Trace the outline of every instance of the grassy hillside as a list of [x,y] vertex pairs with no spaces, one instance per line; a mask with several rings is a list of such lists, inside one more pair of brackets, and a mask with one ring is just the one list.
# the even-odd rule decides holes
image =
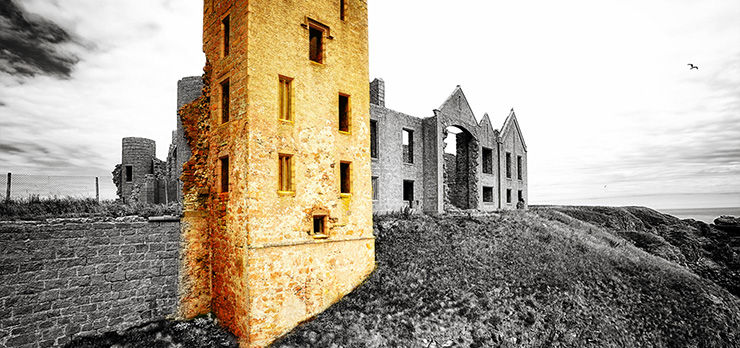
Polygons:
[[624,238],[645,251],[686,267],[693,272],[722,286],[735,295],[740,297],[740,225],[738,220],[733,224],[716,226],[693,220],[683,220],[643,207],[598,207],[552,206],[533,209],[545,215],[550,210],[561,212],[573,218],[599,226],[613,235]]
[[[701,236],[673,233],[665,226],[682,222],[642,208],[604,208],[600,211],[581,207],[540,207],[528,212],[512,212],[480,217],[381,216],[375,222],[377,237],[377,269],[364,284],[337,304],[275,343],[273,347],[677,347],[734,347],[740,342],[740,300],[725,289],[691,271],[691,265],[705,263],[707,259]],[[635,244],[650,250],[652,254],[639,249]],[[669,240],[686,242],[674,245]]]
[[[740,256],[739,225],[717,226],[681,220],[641,207],[558,207],[534,207],[528,212],[515,211],[481,216],[380,216],[375,219],[377,269],[361,286],[338,303],[272,345],[276,348],[299,347],[706,347],[740,347],[740,300],[737,296]],[[236,347],[235,341],[205,317],[188,322],[156,322],[120,335],[113,333],[100,337],[74,340],[68,347],[206,347]]]

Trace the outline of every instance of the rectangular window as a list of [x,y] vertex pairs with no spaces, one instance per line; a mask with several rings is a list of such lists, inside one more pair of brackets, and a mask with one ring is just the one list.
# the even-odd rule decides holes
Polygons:
[[483,186],[483,202],[488,203],[494,202],[493,201],[493,187],[491,187]]
[[522,156],[517,156],[517,176],[518,180],[522,180],[523,177],[522,172],[523,172],[522,165]]
[[520,202],[524,203],[523,192],[522,190],[518,190],[518,202]]
[[222,20],[223,42],[223,55],[224,57],[229,55],[230,45],[230,20],[228,15]]
[[482,147],[482,172],[486,174],[493,174],[493,156],[492,149],[484,147]]
[[281,76],[279,78],[279,120],[292,121],[292,79],[287,77]]
[[279,191],[286,192],[294,192],[293,182],[292,177],[293,169],[292,156],[285,154],[279,154]]
[[309,60],[319,63],[323,63],[323,30],[315,26],[311,25],[309,27]]
[[339,94],[338,103],[338,111],[339,131],[346,132],[350,132],[350,110],[349,95]]
[[346,0],[340,0],[340,18],[341,20],[345,20],[346,12]]
[[228,78],[221,83],[221,120],[223,124],[229,121],[229,106],[230,102],[229,97],[230,91],[229,82]]
[[370,150],[371,154],[371,158],[378,158],[378,147],[377,126],[377,121],[375,120],[371,120],[370,123],[370,138],[371,144]]
[[404,180],[403,183],[403,200],[407,202],[409,207],[413,207],[414,195],[414,181],[410,180]]
[[133,166],[131,165],[126,165],[125,168],[125,181],[128,182],[132,182],[133,176]]
[[378,200],[378,177],[371,177],[372,189],[372,199],[374,200]]
[[313,234],[316,235],[325,235],[325,222],[326,216],[324,215],[314,215],[313,218]]
[[351,194],[351,163],[347,162],[340,162],[340,192],[343,194]]
[[512,199],[511,195],[512,191],[511,189],[507,189],[506,192],[506,203],[511,203],[511,197]]
[[403,163],[413,163],[413,131],[411,130],[403,129],[402,139],[403,149]]
[[506,161],[505,165],[506,174],[506,178],[511,178],[511,153],[507,152],[506,154],[505,161]]
[[228,156],[220,159],[220,172],[221,192],[224,193],[229,191],[229,158]]

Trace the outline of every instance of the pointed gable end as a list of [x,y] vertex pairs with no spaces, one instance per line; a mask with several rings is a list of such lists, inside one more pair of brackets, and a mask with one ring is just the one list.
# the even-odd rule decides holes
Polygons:
[[524,150],[527,151],[527,146],[515,115],[514,109],[512,108],[509,114],[505,120],[500,132],[500,136],[503,137],[510,131],[516,132],[517,135],[520,140]]
[[488,113],[485,113],[482,118],[479,124],[479,128],[480,127],[485,131],[489,131],[492,133],[495,131],[490,120]]
[[475,135],[477,135],[478,129],[477,130],[478,123],[460,85],[459,84],[442,104],[438,110],[442,116],[441,122],[446,126],[450,126],[453,125],[462,126],[466,128]]

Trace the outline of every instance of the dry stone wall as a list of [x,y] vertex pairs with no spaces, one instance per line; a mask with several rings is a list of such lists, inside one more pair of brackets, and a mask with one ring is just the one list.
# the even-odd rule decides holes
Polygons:
[[42,347],[61,346],[75,337],[123,329],[152,320],[174,315],[177,307],[178,262],[180,226],[179,221],[161,222],[92,222],[78,219],[52,222],[0,222],[0,318],[0,347]]

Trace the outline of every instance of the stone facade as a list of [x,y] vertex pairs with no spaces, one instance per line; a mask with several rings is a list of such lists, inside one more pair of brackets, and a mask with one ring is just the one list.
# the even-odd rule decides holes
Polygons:
[[[385,88],[383,80],[375,79],[370,85],[370,115],[375,139],[371,139],[372,149],[372,178],[374,189],[373,210],[380,213],[398,211],[410,207],[416,211],[434,214],[457,210],[473,209],[488,211],[507,209],[526,208],[528,199],[527,182],[527,147],[512,108],[500,130],[494,129],[486,113],[478,123],[460,86],[456,88],[444,103],[434,111],[434,117],[421,118],[403,114],[385,107]],[[456,143],[453,150],[446,142]]]
[[183,228],[184,244],[181,286],[181,316],[188,317],[212,311],[229,330],[238,336],[243,347],[263,347],[301,322],[322,311],[359,284],[374,269],[374,239],[372,231],[371,168],[370,159],[367,3],[361,0],[336,1],[332,0],[301,0],[278,4],[268,1],[204,1],[204,51],[206,55],[203,96],[182,109],[183,125],[193,155],[184,166],[184,207]]
[[127,137],[122,139],[122,163],[117,165],[113,173],[113,180],[117,187],[117,195],[126,203],[136,202],[151,203],[161,203],[167,201],[166,180],[165,181],[166,163],[156,158],[156,143],[150,139],[135,137]]
[[[178,112],[176,119],[176,128],[172,133],[172,141],[169,148],[167,160],[168,196],[171,200],[182,202],[182,195],[183,183],[181,179],[182,168],[185,163],[190,157],[192,153],[185,137],[184,130],[181,118]],[[201,95],[203,85],[201,76],[191,76],[182,78],[177,84],[177,110],[180,110],[184,105],[193,101]]]

